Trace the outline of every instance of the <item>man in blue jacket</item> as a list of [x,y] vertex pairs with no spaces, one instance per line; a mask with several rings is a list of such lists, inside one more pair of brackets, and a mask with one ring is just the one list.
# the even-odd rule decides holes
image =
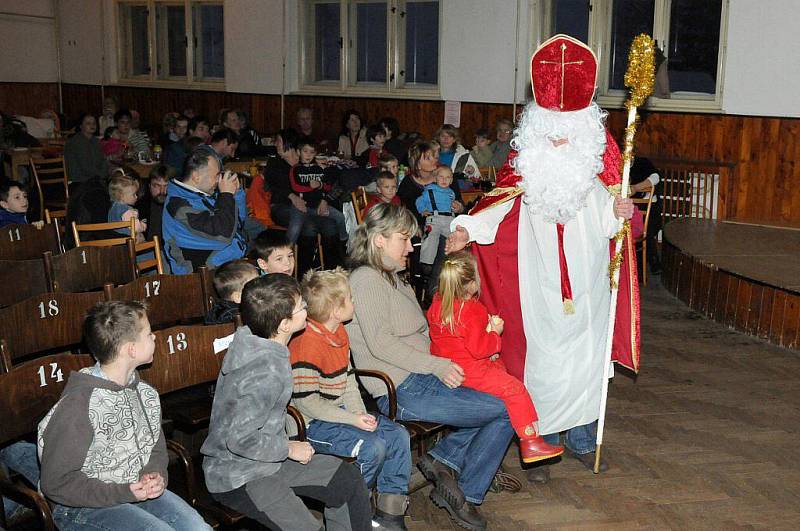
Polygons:
[[187,158],[182,179],[173,179],[168,185],[167,196],[163,212],[163,230],[164,249],[174,274],[189,274],[204,264],[212,269],[232,260],[241,258],[245,255],[246,245],[242,230],[242,213],[246,212],[244,191],[240,187],[238,176],[230,172],[222,173],[218,160],[205,149],[198,147]]

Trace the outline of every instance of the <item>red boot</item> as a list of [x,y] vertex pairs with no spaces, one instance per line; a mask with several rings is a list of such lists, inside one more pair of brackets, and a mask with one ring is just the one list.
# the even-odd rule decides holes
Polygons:
[[562,454],[564,450],[562,446],[553,446],[544,441],[534,430],[530,430],[534,433],[532,435],[519,440],[521,460],[525,463],[531,463],[550,458],[556,457]]

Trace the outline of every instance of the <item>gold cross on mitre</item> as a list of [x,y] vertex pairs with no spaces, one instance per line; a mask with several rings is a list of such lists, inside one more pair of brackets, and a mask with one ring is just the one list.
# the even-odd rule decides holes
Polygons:
[[561,83],[560,104],[560,108],[563,109],[564,105],[564,97],[565,75],[567,65],[581,65],[585,62],[583,60],[573,61],[565,61],[565,55],[567,47],[566,43],[562,43],[560,47],[561,53],[561,62],[554,61],[540,60],[540,64],[560,64],[561,70]]

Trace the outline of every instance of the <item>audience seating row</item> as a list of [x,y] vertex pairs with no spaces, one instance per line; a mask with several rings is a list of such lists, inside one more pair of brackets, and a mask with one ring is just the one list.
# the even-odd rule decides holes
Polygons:
[[[64,350],[77,347],[82,342],[82,324],[88,308],[103,300],[142,300],[148,302],[151,325],[155,329],[181,322],[201,319],[209,310],[212,305],[210,276],[206,268],[200,268],[199,272],[188,275],[156,275],[146,276],[116,287],[111,283],[106,283],[101,291],[75,293],[64,291],[47,291],[0,310],[0,348],[15,360],[57,349]],[[97,249],[84,248],[88,251]]]

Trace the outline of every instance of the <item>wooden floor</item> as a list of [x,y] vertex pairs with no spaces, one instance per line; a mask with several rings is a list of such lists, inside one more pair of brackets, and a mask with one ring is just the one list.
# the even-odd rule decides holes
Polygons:
[[[483,506],[492,530],[562,529],[601,530],[660,529],[690,530],[697,529],[800,529],[800,456],[797,450],[800,436],[800,355],[728,329],[693,312],[666,292],[655,277],[642,294],[643,369],[637,380],[618,374],[611,387],[604,453],[610,469],[597,477],[570,458],[552,467],[552,480],[544,486],[528,486],[518,494],[489,494]],[[430,487],[413,494],[408,528],[415,531],[459,529],[426,498]],[[523,480],[515,448],[513,444],[503,466]]]

